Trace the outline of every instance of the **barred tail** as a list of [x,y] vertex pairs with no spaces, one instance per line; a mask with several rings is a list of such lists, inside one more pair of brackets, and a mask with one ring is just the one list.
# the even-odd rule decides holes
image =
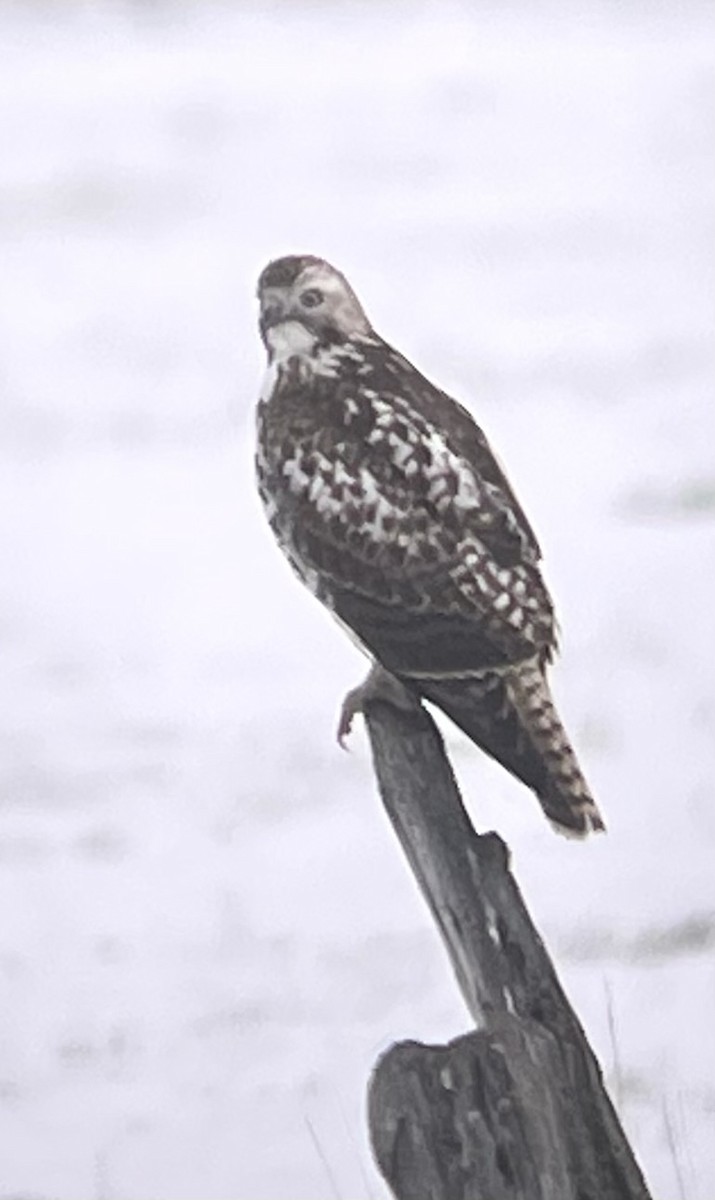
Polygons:
[[536,659],[501,672],[487,672],[469,677],[419,681],[419,692],[439,707],[478,745],[534,791],[548,819],[559,832],[576,837],[605,829],[605,825],[579,766],[573,749],[555,708],[543,668]]
[[535,661],[522,665],[507,678],[507,689],[514,707],[518,711],[534,745],[543,757],[546,769],[544,784],[536,792],[546,816],[561,832],[575,836],[584,836],[590,832],[605,831],[605,824],[582,772],[572,746],[558,715],[543,668]]

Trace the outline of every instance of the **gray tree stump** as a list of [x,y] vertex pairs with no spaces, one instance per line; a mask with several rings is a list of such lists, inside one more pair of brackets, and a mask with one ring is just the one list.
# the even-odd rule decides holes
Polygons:
[[397,1200],[650,1200],[648,1189],[605,1089],[599,1065],[561,987],[549,957],[510,872],[506,846],[496,834],[477,835],[464,808],[437,728],[424,708],[402,711],[381,701],[370,701],[364,708],[382,800],[445,943],[462,992],[477,1029],[442,1048],[410,1042],[395,1045],[377,1062],[370,1085],[368,1106],[371,1141],[378,1166]]

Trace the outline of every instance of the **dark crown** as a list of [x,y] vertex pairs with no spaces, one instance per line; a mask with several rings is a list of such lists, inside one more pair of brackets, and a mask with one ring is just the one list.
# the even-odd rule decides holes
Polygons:
[[267,265],[259,277],[258,286],[259,291],[267,287],[290,287],[306,267],[319,264],[323,261],[315,256],[307,255],[303,256],[291,255],[274,260]]

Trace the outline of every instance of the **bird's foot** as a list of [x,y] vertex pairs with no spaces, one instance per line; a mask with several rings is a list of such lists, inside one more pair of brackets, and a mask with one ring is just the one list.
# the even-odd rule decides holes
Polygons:
[[413,710],[418,703],[417,699],[397,678],[377,663],[371,669],[365,680],[358,686],[350,690],[345,697],[341,708],[337,734],[338,742],[342,749],[347,749],[346,740],[351,732],[354,716],[364,711],[364,705],[370,701],[381,700],[395,707],[408,711]]

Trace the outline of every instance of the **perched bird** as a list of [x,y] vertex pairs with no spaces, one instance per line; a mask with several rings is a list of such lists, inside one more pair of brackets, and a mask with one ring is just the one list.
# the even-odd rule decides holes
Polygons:
[[438,706],[479,746],[535,792],[547,817],[559,831],[578,836],[605,827],[553,703],[546,674],[557,646],[553,605],[539,569],[540,549],[534,533],[483,433],[465,409],[436,387],[374,331],[353,290],[340,272],[316,256],[287,256],[267,264],[259,279],[260,331],[268,356],[267,374],[258,407],[257,479],[272,532],[300,578],[357,640],[375,665],[365,685],[346,698],[338,736],[348,733],[353,714],[370,694],[423,698]]

